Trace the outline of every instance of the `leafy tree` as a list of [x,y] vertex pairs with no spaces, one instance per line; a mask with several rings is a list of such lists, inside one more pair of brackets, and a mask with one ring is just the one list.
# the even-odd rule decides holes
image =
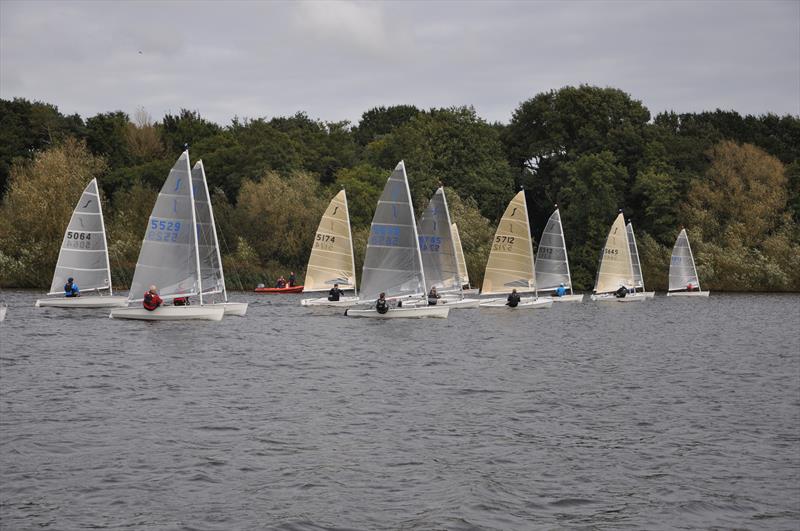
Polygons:
[[163,119],[161,125],[162,138],[168,153],[174,154],[176,156],[184,150],[186,145],[192,147],[196,143],[204,139],[215,136],[221,132],[220,126],[201,117],[198,111],[193,111],[186,109],[182,109],[177,115],[167,114]]
[[356,142],[360,145],[364,146],[390,133],[398,127],[403,125],[421,112],[418,108],[412,105],[398,105],[387,107],[376,107],[364,112],[358,125],[354,132]]
[[370,226],[377,202],[389,176],[389,171],[363,163],[355,167],[341,170],[336,175],[336,185],[345,189],[347,196],[351,225],[359,227]]
[[92,153],[104,156],[112,168],[123,168],[132,162],[129,151],[129,145],[126,136],[130,123],[129,116],[120,110],[115,112],[101,113],[89,118],[86,123],[87,135],[87,144]]

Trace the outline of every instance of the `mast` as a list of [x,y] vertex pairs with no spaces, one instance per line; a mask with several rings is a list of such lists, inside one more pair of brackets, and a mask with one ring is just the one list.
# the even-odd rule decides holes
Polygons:
[[[197,224],[195,208],[194,189],[190,177],[188,184],[189,188],[192,225],[192,230],[194,246],[194,255],[196,267],[196,276],[200,301],[200,305],[202,306],[203,302],[202,279],[199,256],[199,244],[197,230]],[[188,149],[185,151],[187,155],[186,164],[189,169],[188,175],[191,177],[191,168],[189,162]]]
[[214,241],[215,250],[219,266],[220,279],[222,286],[224,301],[228,302],[227,293],[224,276],[224,270],[222,266],[221,256],[213,210],[204,167],[202,159],[197,162],[200,166],[203,183],[206,199],[208,201],[208,205]]
[[350,250],[351,264],[353,275],[354,296],[358,297],[358,293],[356,273],[354,262],[354,257],[353,242],[351,226],[350,222],[349,209],[348,203],[346,195],[346,191],[344,187],[341,187],[345,194],[344,197],[345,213],[347,217],[348,235],[350,243]]
[[[636,257],[637,265],[640,275],[640,281],[642,285],[642,293],[647,292],[644,283],[643,276],[637,243],[636,242],[635,235],[632,224],[632,220],[627,223],[631,226],[630,234],[634,248],[636,251]],[[634,280],[634,291],[636,287],[635,284],[635,277]]]
[[[100,198],[99,188],[95,179],[91,180],[94,184],[97,191],[97,196],[98,206],[100,214],[101,228],[103,236],[105,252],[105,258],[108,275],[108,280],[109,296],[113,296],[111,273],[108,247],[104,222],[104,217],[102,211],[102,206]],[[101,291],[98,287],[98,293]]]

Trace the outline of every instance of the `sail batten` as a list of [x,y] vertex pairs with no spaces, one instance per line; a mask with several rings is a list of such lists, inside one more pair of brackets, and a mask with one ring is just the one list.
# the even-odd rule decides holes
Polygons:
[[601,259],[594,290],[597,294],[614,292],[622,286],[629,288],[634,287],[633,273],[629,243],[623,214],[620,213],[612,225],[601,253]]
[[419,245],[415,219],[404,163],[400,161],[388,179],[377,205],[370,230],[362,273],[361,299],[376,299],[381,292],[385,292],[387,297],[415,296],[424,294],[426,284]]
[[51,294],[64,293],[63,286],[71,276],[82,291],[102,290],[107,289],[111,292],[111,276],[106,237],[99,192],[96,179],[92,179],[85,188],[73,212],[63,238],[49,292]]
[[341,190],[331,201],[322,217],[316,233],[307,268],[303,292],[328,291],[337,283],[342,290],[355,289],[356,281],[354,266],[353,250],[348,208],[345,190]]
[[559,211],[557,208],[550,217],[543,231],[538,246],[536,258],[536,281],[538,290],[555,290],[562,285],[572,292],[571,278],[562,224]]
[[700,284],[686,230],[682,229],[677,238],[672,252],[669,273],[669,291],[686,290],[689,284],[692,284],[693,288],[700,290]]
[[517,288],[521,292],[535,292],[537,288],[527,207],[524,191],[520,191],[510,202],[497,228],[488,260],[481,293],[486,294],[506,294]]

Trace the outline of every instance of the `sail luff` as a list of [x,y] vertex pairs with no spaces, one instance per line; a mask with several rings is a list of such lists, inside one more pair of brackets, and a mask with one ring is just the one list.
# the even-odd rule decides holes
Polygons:
[[635,235],[631,222],[627,222],[626,229],[629,240],[629,244],[631,253],[631,260],[633,272],[634,289],[641,288],[643,292],[646,291],[643,280],[643,276],[641,268],[641,264],[638,251],[638,247],[636,242]]
[[528,249],[530,257],[532,278],[534,292],[536,297],[538,298],[538,289],[536,281],[535,268],[535,262],[533,250],[533,239],[530,234],[530,226],[529,215],[527,205],[527,201],[524,195],[524,189],[521,193],[523,194],[523,200],[525,220],[528,228]]
[[462,285],[469,284],[469,277],[462,245],[458,228],[456,223],[451,223],[452,237],[456,254],[456,262],[457,264],[459,277]]
[[349,209],[349,205],[347,199],[346,192],[343,188],[345,213],[347,222],[348,235],[350,246],[351,269],[353,276],[353,283],[354,295],[358,298],[358,291],[356,273],[354,257],[354,249],[353,244],[352,231],[350,222]]
[[102,202],[100,199],[99,187],[98,187],[96,179],[92,179],[92,182],[97,193],[98,203],[98,208],[100,215],[100,220],[103,239],[103,243],[105,251],[109,296],[113,296],[113,284],[112,280],[106,232],[103,213],[102,210]]

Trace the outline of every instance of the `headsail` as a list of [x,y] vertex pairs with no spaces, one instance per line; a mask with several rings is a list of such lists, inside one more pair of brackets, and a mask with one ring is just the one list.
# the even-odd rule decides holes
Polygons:
[[93,179],[85,188],[74,210],[63,239],[52,281],[49,294],[64,294],[63,286],[71,276],[82,291],[102,290],[107,289],[111,292],[111,277],[104,223],[96,179]]
[[524,191],[520,191],[510,202],[497,228],[488,259],[481,294],[506,294],[515,289],[519,292],[531,292],[536,291],[536,283],[534,269],[534,263],[530,233],[528,214]]
[[361,300],[376,299],[381,292],[385,292],[387,297],[413,296],[425,294],[425,280],[418,240],[416,225],[404,163],[401,161],[391,174],[379,199],[372,223],[366,251],[362,273]]
[[640,289],[644,291],[644,286],[640,260],[634,232],[632,227],[632,223],[628,222],[626,228],[630,251],[634,285],[633,285],[635,289]]
[[594,291],[599,294],[614,292],[622,286],[630,288],[634,286],[633,274],[630,251],[623,213],[620,213],[612,225],[601,255],[601,260]]
[[356,284],[352,240],[347,200],[344,188],[332,199],[321,219],[317,230],[308,264],[303,292],[322,291],[329,291],[337,282],[341,290],[356,289]]
[[686,230],[682,229],[676,241],[671,257],[669,275],[669,291],[685,290],[690,283],[699,290],[700,284]]
[[561,219],[559,210],[557,208],[550,217],[543,231],[538,247],[535,264],[537,288],[541,290],[555,290],[562,284],[572,292],[570,272]]
[[213,294],[225,291],[224,279],[218,242],[210,197],[202,161],[198,161],[193,167],[191,172],[196,218],[198,249],[203,290],[203,294]]
[[462,287],[456,260],[456,252],[452,236],[449,212],[443,188],[439,187],[422,214],[418,223],[419,243],[424,271],[428,289],[435,286],[439,292],[454,291],[460,291]]
[[146,290],[153,284],[159,288],[161,298],[170,299],[179,296],[197,295],[200,290],[198,274],[199,268],[195,247],[196,233],[193,229],[195,219],[188,151],[184,151],[177,160],[159,194],[148,221],[148,225],[137,262],[128,301],[141,301]]
[[454,245],[456,257],[456,262],[458,270],[458,275],[462,284],[465,285],[470,285],[469,277],[462,245],[458,228],[456,223],[452,223],[451,228],[452,237]]

